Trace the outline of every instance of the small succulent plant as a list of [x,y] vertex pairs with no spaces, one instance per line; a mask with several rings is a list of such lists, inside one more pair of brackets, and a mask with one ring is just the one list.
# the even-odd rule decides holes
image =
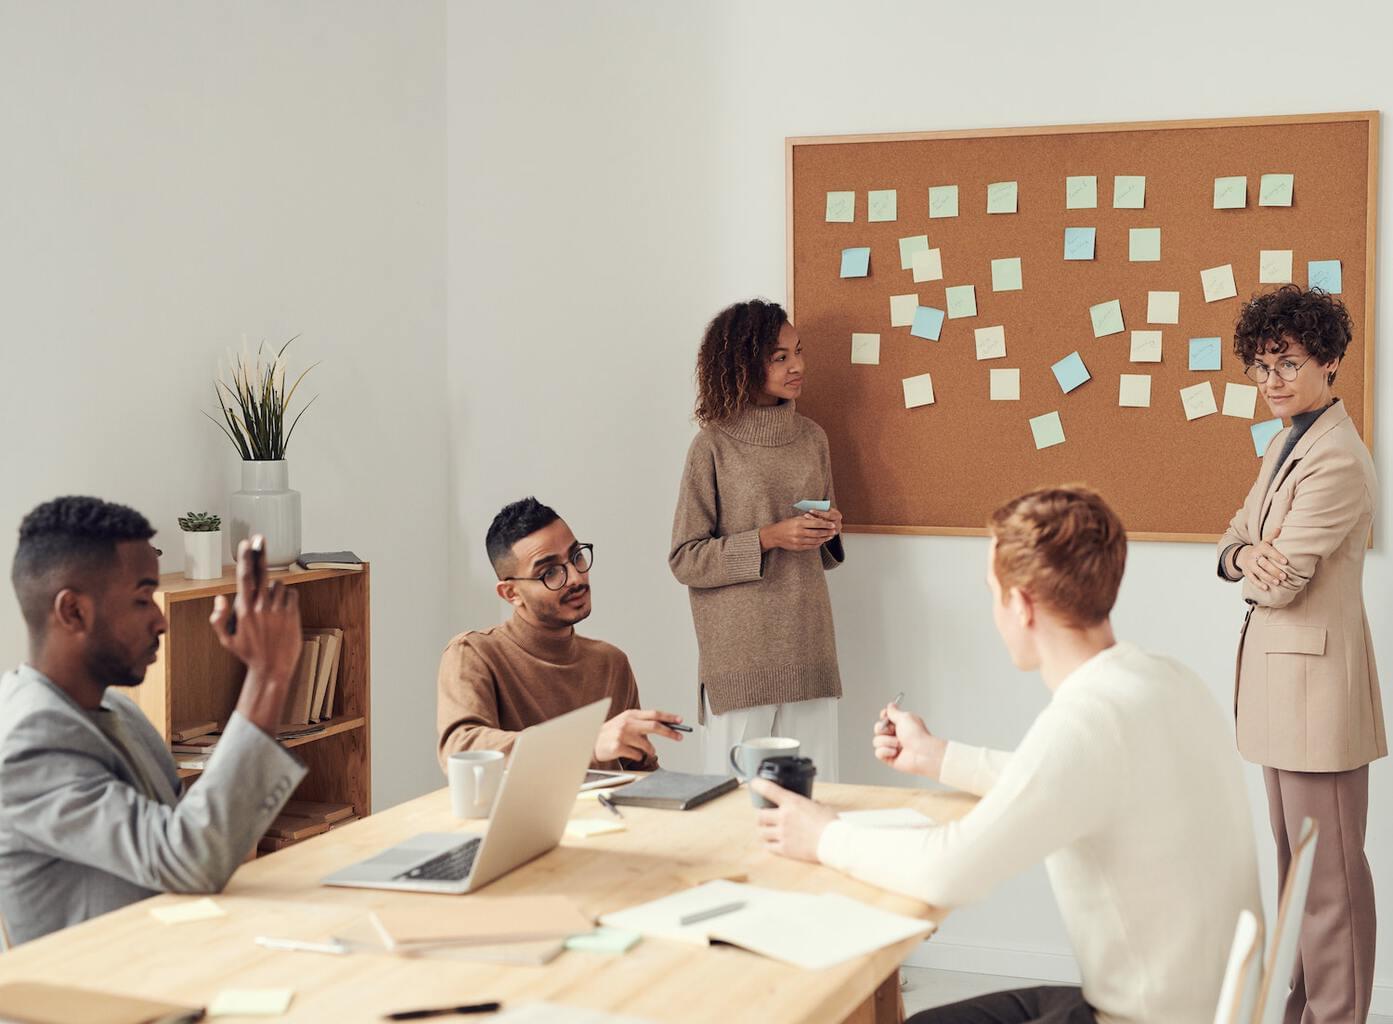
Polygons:
[[186,516],[178,516],[178,523],[182,532],[213,532],[220,529],[221,521],[219,515],[201,512],[191,512]]

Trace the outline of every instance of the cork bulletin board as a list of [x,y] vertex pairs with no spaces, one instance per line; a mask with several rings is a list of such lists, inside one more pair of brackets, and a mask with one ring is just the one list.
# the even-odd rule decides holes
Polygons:
[[[1102,491],[1136,539],[1211,541],[1219,537],[1253,481],[1270,414],[1260,396],[1227,387],[1251,385],[1232,349],[1232,329],[1242,301],[1285,280],[1333,285],[1334,268],[1355,335],[1334,387],[1367,444],[1372,438],[1373,309],[1378,113],[1323,115],[786,139],[789,310],[803,342],[809,381],[798,408],[828,431],[838,500],[849,531],[979,535],[992,508],[1034,486],[1082,481]],[[1018,370],[1018,399],[991,398],[992,370]],[[891,296],[907,296],[900,306],[920,315],[916,326],[892,326]],[[1087,234],[1069,233],[1073,259],[1064,258],[1067,228],[1093,228],[1092,258],[1085,258]],[[997,375],[998,395],[1010,395],[1011,373]],[[962,302],[966,285],[974,286],[975,314]],[[1089,177],[1095,178],[1096,205],[1087,206]]]

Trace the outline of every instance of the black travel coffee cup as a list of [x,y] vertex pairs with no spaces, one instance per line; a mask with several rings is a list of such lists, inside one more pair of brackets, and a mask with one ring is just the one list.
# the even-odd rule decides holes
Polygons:
[[[756,774],[758,778],[765,779],[775,783],[785,789],[811,799],[816,768],[812,758],[797,756],[781,756],[766,759],[760,763]],[[776,806],[758,794],[752,794],[757,807],[766,808]]]

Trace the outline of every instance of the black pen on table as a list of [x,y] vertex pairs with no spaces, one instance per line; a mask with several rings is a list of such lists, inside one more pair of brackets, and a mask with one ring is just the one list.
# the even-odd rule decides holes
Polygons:
[[600,804],[616,816],[622,819],[624,817],[618,807],[606,793],[602,791],[597,793],[597,799]]
[[424,1019],[439,1016],[476,1014],[496,1012],[502,1008],[502,1004],[497,1001],[448,1007],[400,1011],[384,1014],[384,1019],[396,1021]]

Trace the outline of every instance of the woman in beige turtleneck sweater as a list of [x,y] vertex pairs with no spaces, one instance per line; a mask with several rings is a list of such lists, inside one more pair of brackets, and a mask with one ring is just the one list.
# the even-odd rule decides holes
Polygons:
[[[676,507],[669,563],[676,580],[688,586],[699,648],[699,714],[704,724],[703,759],[708,772],[729,771],[729,748],[747,738],[776,735],[799,739],[802,755],[814,758],[821,781],[834,781],[837,773],[836,700],[841,693],[831,610],[824,572],[842,563],[841,515],[835,508],[828,444],[824,430],[794,410],[805,380],[801,341],[781,306],[754,299],[731,306],[710,321],[698,356],[696,417],[702,428],[690,446]],[[792,507],[800,501],[828,502],[827,511],[799,512]]]

